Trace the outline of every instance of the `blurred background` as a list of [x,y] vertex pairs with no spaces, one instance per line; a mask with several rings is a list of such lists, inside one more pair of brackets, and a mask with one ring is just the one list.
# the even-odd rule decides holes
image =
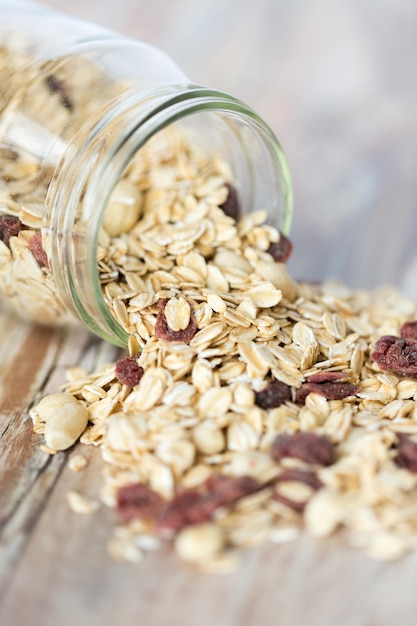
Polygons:
[[394,282],[417,296],[417,4],[414,0],[232,0],[43,0],[45,4],[100,24],[155,45],[170,55],[193,81],[232,93],[253,107],[271,126],[281,141],[289,161],[294,183],[295,205],[292,233],[295,250],[290,266],[295,278],[316,280],[337,275],[354,287],[371,287],[381,283]]

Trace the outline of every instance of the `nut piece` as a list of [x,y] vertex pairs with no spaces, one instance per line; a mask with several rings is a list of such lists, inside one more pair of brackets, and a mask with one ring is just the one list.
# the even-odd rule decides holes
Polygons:
[[45,441],[47,445],[54,450],[65,450],[74,444],[86,428],[88,421],[88,410],[81,404],[76,401],[64,404],[56,407],[52,414],[48,418],[48,420],[45,425]]
[[115,237],[131,230],[140,218],[142,209],[142,197],[140,192],[134,184],[127,180],[121,180],[115,187],[112,193],[104,216],[103,227],[110,236]]
[[75,397],[68,393],[56,393],[45,396],[34,409],[39,415],[44,422],[48,421],[50,417],[55,414],[56,410],[68,404],[79,404]]
[[175,543],[175,549],[179,557],[185,561],[191,563],[197,563],[209,559],[221,551],[224,544],[224,540],[222,532],[218,526],[209,523],[188,527],[182,530],[177,537]]

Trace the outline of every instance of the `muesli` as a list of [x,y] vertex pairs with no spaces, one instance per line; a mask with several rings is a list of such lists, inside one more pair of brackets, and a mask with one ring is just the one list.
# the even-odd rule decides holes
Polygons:
[[[47,452],[55,452],[46,432],[60,428],[57,415],[76,415],[77,425],[68,433],[68,421],[62,420],[62,449],[71,446],[88,411],[88,423],[80,437],[81,445],[94,445],[100,449],[104,464],[100,501],[114,510],[118,521],[108,547],[113,558],[139,562],[145,552],[171,541],[180,558],[208,572],[225,573],[237,567],[239,548],[295,539],[302,528],[321,538],[345,527],[348,541],[376,559],[394,559],[417,547],[417,375],[416,304],[388,287],[375,292],[355,291],[333,280],[320,285],[299,283],[290,278],[286,266],[292,243],[283,234],[266,223],[267,212],[240,215],[238,193],[223,162],[198,157],[184,139],[174,151],[161,141],[161,149],[134,159],[125,179],[137,189],[125,206],[135,206],[136,223],[110,233],[103,228],[98,263],[104,298],[113,315],[129,334],[129,354],[92,375],[73,367],[62,394],[43,401],[31,411],[35,432],[46,435]],[[95,512],[97,504],[71,493],[68,500],[75,512]],[[59,412],[50,409],[56,401]]]

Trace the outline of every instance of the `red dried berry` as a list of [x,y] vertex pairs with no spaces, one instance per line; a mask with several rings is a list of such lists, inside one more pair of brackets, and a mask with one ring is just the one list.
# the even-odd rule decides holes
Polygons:
[[417,321],[410,321],[406,322],[402,325],[400,333],[402,338],[407,339],[412,339],[416,341],[417,341]]
[[144,373],[143,368],[138,365],[137,361],[137,357],[122,357],[116,362],[115,371],[116,376],[119,381],[123,384],[129,387],[135,387],[140,381]]
[[267,251],[273,258],[277,262],[281,262],[285,263],[291,255],[293,249],[293,245],[291,241],[287,236],[280,232],[280,238],[278,242],[271,243]]
[[304,403],[307,396],[311,393],[317,393],[329,400],[341,400],[348,397],[353,396],[359,392],[360,388],[358,385],[347,382],[333,382],[329,381],[329,382],[318,383],[308,382],[303,383],[300,388],[297,389],[295,393],[295,402],[300,404]]
[[41,231],[37,231],[31,238],[28,243],[28,247],[34,257],[38,262],[42,266],[49,267],[49,263],[48,258],[42,244],[42,235]]
[[402,433],[397,433],[398,442],[397,453],[393,460],[400,467],[408,470],[413,473],[417,473],[417,444],[406,435]]
[[371,357],[379,366],[382,370],[391,372],[411,378],[417,378],[417,341],[411,338],[400,338],[395,336],[387,335],[381,337],[376,343],[374,348],[371,353]]
[[159,494],[149,488],[145,485],[140,483],[135,483],[119,488],[116,498],[116,508],[124,524],[134,519],[142,519],[148,521],[155,521],[158,517],[164,505],[164,501]]
[[155,328],[155,335],[160,339],[171,342],[176,341],[187,343],[190,341],[197,331],[197,326],[192,313],[191,314],[189,324],[185,329],[176,331],[170,328],[167,322],[164,310],[168,299],[161,299],[158,303],[159,310],[156,321]]
[[213,494],[218,502],[218,506],[226,505],[235,502],[241,498],[256,492],[262,487],[261,483],[253,477],[248,475],[237,477],[231,477],[218,474],[214,474],[207,479],[205,484],[209,492]]
[[321,465],[325,466],[333,464],[335,460],[335,448],[333,443],[325,437],[309,432],[299,432],[292,434],[281,434],[276,437],[271,446],[271,455],[274,460],[278,461],[286,457],[297,458],[307,463]]
[[[309,486],[312,490],[317,491],[323,486],[315,472],[295,469],[287,469],[282,472],[275,480],[276,485],[277,484],[288,482],[300,482]],[[282,494],[276,489],[273,495],[274,499],[291,508],[302,513],[308,501],[295,501]]]
[[21,221],[17,217],[10,215],[0,215],[0,240],[2,240],[6,246],[10,247],[10,237],[17,236],[19,232],[25,228]]
[[232,218],[236,221],[239,219],[240,213],[240,207],[236,189],[232,184],[226,182],[225,186],[228,190],[228,194],[225,202],[218,206],[220,207],[226,215]]
[[280,381],[277,380],[270,383],[262,390],[258,392],[255,392],[255,404],[261,408],[266,410],[280,406],[285,402],[291,400],[291,390],[289,386]]
[[157,522],[157,527],[160,532],[166,531],[177,532],[187,525],[203,523],[210,520],[215,510],[219,505],[218,501],[209,494],[202,493],[195,489],[184,489],[173,498],[162,511]]

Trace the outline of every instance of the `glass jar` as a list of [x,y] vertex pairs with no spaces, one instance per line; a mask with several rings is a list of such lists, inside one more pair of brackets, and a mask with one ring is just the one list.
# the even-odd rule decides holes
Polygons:
[[165,54],[150,46],[39,6],[14,0],[0,0],[0,239],[0,292],[2,299],[20,313],[37,322],[48,324],[62,324],[78,318],[98,336],[125,347],[129,335],[110,310],[103,294],[103,267],[99,267],[102,224],[120,180],[144,150],[151,173],[153,155],[169,150],[174,154],[179,137],[185,137],[199,154],[213,155],[219,165],[213,179],[221,172],[238,192],[243,214],[267,208],[269,223],[288,233],[292,209],[291,183],[286,161],[279,143],[267,124],[246,105],[230,95],[192,83]]

